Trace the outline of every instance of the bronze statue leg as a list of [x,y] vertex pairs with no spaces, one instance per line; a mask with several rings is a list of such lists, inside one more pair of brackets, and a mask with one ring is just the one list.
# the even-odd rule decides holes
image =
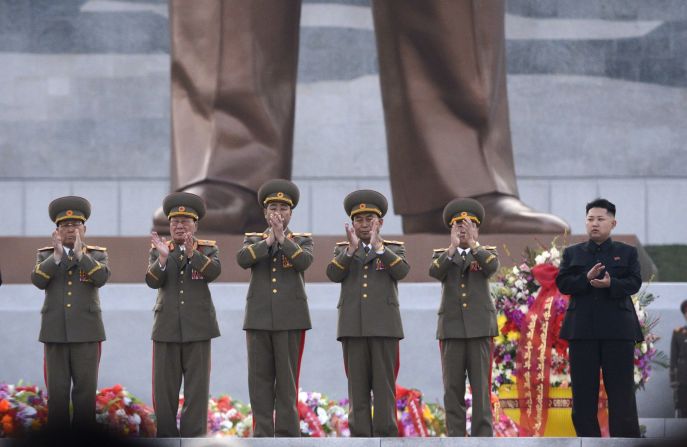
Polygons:
[[476,197],[485,207],[488,220],[481,230],[485,232],[559,232],[568,226],[555,216],[535,212],[519,201],[513,160],[507,100],[504,20],[505,14],[503,1],[478,2],[470,0],[448,1],[372,0],[380,64],[380,76],[387,134],[390,173],[395,211],[403,216],[404,233],[445,231],[441,216],[444,205],[456,197]]
[[[272,178],[291,178],[291,166],[300,15],[300,0],[282,0],[278,2],[263,0],[193,0],[171,0],[170,5],[170,21],[172,44],[172,160],[171,173],[173,190],[192,192],[205,198],[209,211],[200,230],[227,233],[236,233],[264,228],[264,217],[256,199],[256,191],[263,182]],[[155,221],[156,227],[168,231],[165,215],[158,211]]]

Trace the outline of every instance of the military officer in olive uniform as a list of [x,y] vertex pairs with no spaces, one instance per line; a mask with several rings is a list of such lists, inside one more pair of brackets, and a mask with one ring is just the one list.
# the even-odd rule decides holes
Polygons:
[[52,245],[38,250],[36,265],[31,275],[32,284],[45,291],[45,299],[41,312],[41,326],[39,340],[44,343],[46,376],[48,396],[48,427],[55,429],[65,429],[70,427],[70,394],[73,407],[72,425],[75,429],[91,428],[95,423],[95,398],[101,349],[101,342],[105,340],[98,289],[106,283],[110,276],[106,248],[85,245],[86,221],[91,213],[91,204],[82,197],[68,196],[56,199],[49,204],[49,217],[58,226],[52,234]]
[[[671,342],[670,365],[670,383],[674,390],[674,399],[676,411],[676,416],[680,418],[687,418],[687,326],[683,326],[675,329],[672,335]],[[680,310],[687,321],[687,299],[680,304]]]
[[[338,243],[334,251],[334,257],[328,265],[326,272],[329,279],[342,285],[338,307],[337,339],[342,342],[345,369],[348,380],[348,389],[350,406],[349,423],[352,437],[394,437],[398,435],[396,416],[395,386],[399,365],[399,340],[404,337],[398,299],[397,282],[407,275],[409,267],[405,259],[405,249],[402,242],[382,240],[380,232],[388,206],[386,198],[378,192],[370,190],[360,190],[350,193],[344,200],[344,209],[353,222],[345,225],[347,241]],[[374,396],[374,418],[372,414],[371,391]]]
[[450,231],[450,244],[448,248],[435,249],[428,274],[442,282],[442,299],[438,314],[437,338],[440,346],[448,436],[466,437],[466,415],[465,394],[466,373],[471,385],[473,401],[471,436],[493,436],[490,390],[492,337],[497,335],[496,310],[490,295],[489,279],[499,268],[498,256],[495,247],[480,245],[478,241],[479,227],[484,221],[485,210],[478,201],[469,199],[453,199],[443,209],[443,219]]
[[305,339],[305,331],[312,328],[304,283],[304,272],[313,262],[313,242],[310,233],[292,233],[288,226],[293,210],[299,202],[299,191],[296,185],[287,180],[275,179],[262,184],[258,192],[258,199],[264,210],[264,215],[268,228],[262,233],[246,233],[242,249],[237,254],[237,262],[243,269],[251,269],[250,285],[248,290],[243,328],[246,332],[248,359],[249,392],[253,415],[254,437],[300,437],[299,415],[297,409],[298,388],[301,358]]
[[[152,339],[154,343],[153,360],[153,402],[157,419],[157,437],[197,437],[206,435],[211,357],[211,339],[220,336],[214,305],[208,285],[221,274],[218,247],[214,241],[198,240],[193,236],[198,228],[198,222],[205,214],[206,209],[203,200],[194,194],[180,192],[168,195],[163,202],[163,209],[169,220],[172,241],[167,241],[156,233],[152,233],[152,246],[149,256],[149,265],[145,279],[149,287],[158,290],[154,311],[154,321]],[[184,383],[184,398],[179,430],[176,421],[182,378]]]

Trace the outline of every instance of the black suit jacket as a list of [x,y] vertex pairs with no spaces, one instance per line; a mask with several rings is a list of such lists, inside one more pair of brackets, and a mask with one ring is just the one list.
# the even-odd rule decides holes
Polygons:
[[[560,337],[567,340],[586,339],[610,339],[642,341],[643,337],[635,310],[630,296],[639,291],[641,284],[640,267],[636,248],[620,242],[613,242],[610,238],[600,245],[592,241],[576,244],[565,249],[556,282],[560,291],[571,296],[569,304],[560,333]],[[610,288],[593,288],[585,275],[598,261],[603,264],[611,277]]]

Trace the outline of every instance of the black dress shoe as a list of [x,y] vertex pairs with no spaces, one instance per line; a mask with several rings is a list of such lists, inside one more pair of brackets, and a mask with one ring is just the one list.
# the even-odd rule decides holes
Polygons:
[[[203,183],[183,189],[183,191],[195,194],[205,199],[207,210],[206,215],[199,223],[198,232],[203,233],[228,234],[242,234],[246,232],[255,232],[264,230],[266,224],[262,207],[258,204],[256,193],[248,191],[244,189],[221,183]],[[170,234],[168,218],[159,207],[155,212],[153,218],[153,230],[161,234]]]

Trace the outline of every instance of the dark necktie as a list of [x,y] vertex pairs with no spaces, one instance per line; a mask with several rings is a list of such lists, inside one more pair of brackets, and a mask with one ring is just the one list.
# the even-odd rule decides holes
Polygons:
[[364,250],[366,254],[368,254],[370,250],[370,246],[366,245],[364,245]]
[[69,249],[68,254],[68,259],[70,262],[73,258],[73,250],[71,249]]

